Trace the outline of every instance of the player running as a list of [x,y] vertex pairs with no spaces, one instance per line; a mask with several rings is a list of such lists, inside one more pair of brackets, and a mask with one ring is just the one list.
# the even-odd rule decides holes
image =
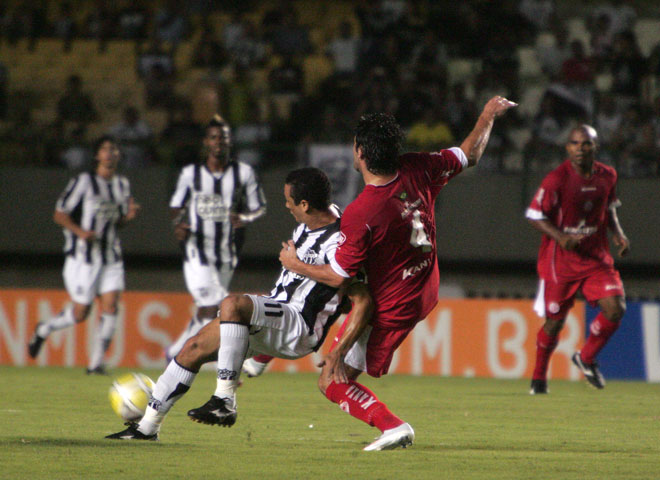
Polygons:
[[530,394],[547,394],[547,372],[549,360],[558,342],[558,336],[579,289],[590,303],[598,305],[601,310],[590,326],[590,333],[583,348],[572,356],[572,361],[582,372],[590,384],[599,389],[604,388],[605,382],[595,358],[618,327],[626,309],[623,284],[610,254],[607,233],[608,228],[613,231],[613,240],[618,249],[618,256],[628,254],[630,244],[618,220],[616,209],[620,204],[615,191],[617,176],[615,169],[595,160],[598,147],[597,133],[590,125],[580,125],[572,130],[566,145],[567,159],[544,178],[526,213],[526,217],[534,227],[543,234],[538,257],[537,269],[540,280],[535,306],[536,313],[547,320],[538,332],[536,362],[531,383]]

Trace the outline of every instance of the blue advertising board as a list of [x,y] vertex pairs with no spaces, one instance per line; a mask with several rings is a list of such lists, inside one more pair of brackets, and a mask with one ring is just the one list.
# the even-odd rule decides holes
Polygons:
[[[597,358],[602,372],[606,379],[620,379],[643,380],[653,382],[660,382],[660,302],[628,302],[626,313],[619,328],[599,354]],[[585,339],[589,334],[589,327],[600,310],[587,305],[586,316],[586,326]]]

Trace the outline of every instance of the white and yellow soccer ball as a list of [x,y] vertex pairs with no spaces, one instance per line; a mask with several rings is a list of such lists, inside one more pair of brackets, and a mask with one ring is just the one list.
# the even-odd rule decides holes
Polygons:
[[144,414],[153,390],[154,382],[146,375],[139,373],[127,373],[114,380],[109,391],[109,397],[112,408],[118,416],[127,421],[135,421],[140,419]]

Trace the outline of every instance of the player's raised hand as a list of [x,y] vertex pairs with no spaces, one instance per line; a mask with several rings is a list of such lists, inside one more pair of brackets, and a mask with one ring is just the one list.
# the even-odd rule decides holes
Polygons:
[[629,253],[630,247],[630,242],[628,238],[624,235],[619,233],[614,233],[612,239],[614,243],[618,248],[617,253],[619,257],[624,257]]
[[509,109],[517,106],[518,104],[507,99],[501,96],[495,96],[490,99],[487,103],[484,108],[484,113],[491,116],[492,118],[496,118],[500,116],[505,113]]
[[279,259],[283,267],[289,270],[293,270],[296,264],[299,260],[297,256],[295,244],[291,239],[287,242],[282,242],[282,249],[279,255]]

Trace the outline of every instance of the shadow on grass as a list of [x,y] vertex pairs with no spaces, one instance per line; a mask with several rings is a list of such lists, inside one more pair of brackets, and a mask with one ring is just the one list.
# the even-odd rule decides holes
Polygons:
[[[0,438],[0,450],[5,446],[15,447],[21,445],[27,446],[48,447],[79,447],[116,448],[120,446],[147,445],[153,445],[159,448],[181,447],[186,445],[181,443],[171,444],[166,444],[156,441],[138,441],[112,440],[103,438],[95,439],[59,438],[48,438],[24,436],[8,437]],[[192,444],[187,446],[193,447]]]

